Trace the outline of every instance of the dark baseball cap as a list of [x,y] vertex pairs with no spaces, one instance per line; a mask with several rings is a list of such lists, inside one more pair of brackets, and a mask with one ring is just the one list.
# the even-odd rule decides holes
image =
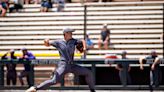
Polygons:
[[127,51],[123,50],[125,51],[123,51],[120,53],[119,54],[119,55],[123,55],[127,54]]
[[154,50],[151,50],[151,53],[158,53]]
[[20,49],[23,51],[28,50],[25,48]]
[[14,49],[10,49],[10,51],[11,53],[15,51]]
[[63,34],[67,32],[72,32],[76,31],[70,28],[66,28],[64,29],[63,30]]

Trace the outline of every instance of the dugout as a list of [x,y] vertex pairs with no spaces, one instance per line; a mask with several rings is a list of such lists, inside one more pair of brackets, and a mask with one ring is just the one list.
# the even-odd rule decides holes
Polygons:
[[[105,66],[99,66],[95,68],[95,81],[96,85],[121,85],[120,79],[119,76],[119,71],[114,68],[116,67],[112,66],[112,67],[107,66],[103,67]],[[131,71],[129,73],[131,77],[132,83],[132,85],[149,85],[150,81],[150,68],[149,66],[145,66],[144,69],[145,70],[140,70],[139,66],[138,65],[134,66],[135,65],[131,66]],[[160,85],[164,85],[164,78],[163,80],[164,74],[164,68],[162,64],[161,67],[161,78]],[[78,78],[79,84],[84,85],[86,84],[85,79],[83,76],[79,76],[79,80]],[[86,67],[90,69],[92,68],[90,67]]]

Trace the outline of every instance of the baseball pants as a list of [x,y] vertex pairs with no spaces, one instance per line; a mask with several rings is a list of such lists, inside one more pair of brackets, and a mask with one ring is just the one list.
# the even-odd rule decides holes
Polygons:
[[75,76],[81,75],[85,76],[86,83],[88,84],[90,89],[94,89],[94,81],[92,73],[90,70],[81,66],[73,64],[67,64],[67,63],[63,61],[59,61],[57,68],[53,76],[50,80],[45,81],[39,85],[37,86],[36,87],[37,90],[42,89],[44,89],[50,86],[60,82],[63,78],[66,73],[71,73],[75,74]]

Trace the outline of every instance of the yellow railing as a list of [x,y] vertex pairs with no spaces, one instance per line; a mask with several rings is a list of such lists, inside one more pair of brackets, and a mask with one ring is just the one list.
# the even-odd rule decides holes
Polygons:
[[[57,53],[33,53],[35,57],[59,57],[59,54]],[[75,53],[75,55],[73,56],[77,57],[81,57],[83,55],[80,53]],[[19,57],[23,55],[20,53],[15,53],[15,56]],[[0,57],[1,57],[6,53],[0,53]]]

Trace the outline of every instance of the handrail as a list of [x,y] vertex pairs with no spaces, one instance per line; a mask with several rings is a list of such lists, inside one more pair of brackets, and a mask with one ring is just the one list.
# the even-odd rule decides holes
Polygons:
[[[121,63],[135,64],[139,64],[139,60],[137,59],[75,59],[74,62],[76,64],[121,64],[119,63],[123,64]],[[0,59],[0,64],[6,64],[11,63],[18,64],[16,63],[21,64],[56,64],[56,63],[61,61],[58,59],[37,59],[29,61],[30,60],[26,60],[12,59],[13,60],[9,59]],[[153,60],[154,59],[147,59],[146,61],[147,63],[145,64],[152,64]],[[162,64],[164,63],[164,59],[162,58],[160,58],[161,64]]]

